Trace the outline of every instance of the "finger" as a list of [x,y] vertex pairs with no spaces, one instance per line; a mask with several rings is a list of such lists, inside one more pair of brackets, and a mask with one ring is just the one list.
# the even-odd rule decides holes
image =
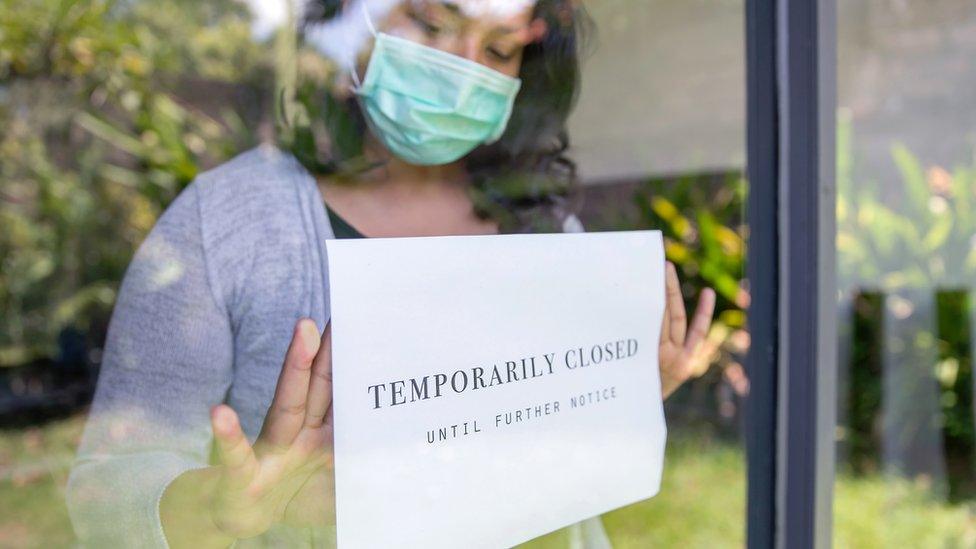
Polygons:
[[666,299],[662,323],[660,343],[662,345],[670,340],[670,330],[671,312],[670,299]]
[[684,349],[687,354],[692,354],[701,342],[707,337],[708,331],[711,325],[716,299],[716,293],[710,288],[706,288],[701,293],[691,325],[690,331],[687,339],[684,343]]
[[308,391],[305,425],[314,428],[321,426],[332,403],[331,323],[327,323],[318,352],[313,362],[311,378]]
[[259,439],[262,445],[266,445],[275,450],[282,450],[288,447],[299,433],[304,422],[312,365],[320,344],[320,338],[314,322],[308,319],[302,319],[297,323],[277,384],[275,395],[265,420]]
[[687,327],[687,318],[679,281],[676,269],[673,263],[668,261],[666,271],[666,278],[667,300],[671,308],[670,315],[670,325],[669,330],[671,341],[680,347],[684,343]]
[[242,430],[236,412],[228,406],[222,404],[214,407],[211,413],[211,422],[214,435],[219,463],[225,467],[226,475],[225,480],[233,486],[242,487],[248,485],[256,469],[257,461],[252,448]]

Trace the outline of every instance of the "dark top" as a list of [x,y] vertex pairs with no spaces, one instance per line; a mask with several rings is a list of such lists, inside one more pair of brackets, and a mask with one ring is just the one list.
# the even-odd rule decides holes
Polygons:
[[336,238],[342,239],[347,238],[365,238],[365,236],[353,227],[326,204],[325,208],[329,218],[331,226]]

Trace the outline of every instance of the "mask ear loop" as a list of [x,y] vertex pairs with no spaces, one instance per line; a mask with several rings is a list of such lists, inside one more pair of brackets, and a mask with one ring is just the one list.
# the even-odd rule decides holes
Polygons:
[[[354,84],[351,88],[353,96],[359,105],[367,125],[371,128],[374,134],[378,135],[373,122],[368,114],[368,110],[365,104],[363,96],[361,93],[362,84],[358,75],[356,63],[356,56],[354,56],[349,67],[350,74]],[[358,2],[362,10],[364,19],[368,29],[375,39],[379,36],[373,22],[367,4],[367,0],[359,0]],[[373,162],[366,165],[365,171],[370,171],[384,164],[384,162]]]
[[367,6],[367,0],[360,0],[360,5],[362,9],[365,21],[369,30],[374,37],[378,34],[373,22]]
[[[375,39],[378,34],[373,22],[367,5],[367,0],[359,0],[358,4],[360,5],[366,25],[368,29]],[[358,75],[355,58],[355,56],[349,68],[354,85],[351,90],[354,92],[358,92],[361,88],[362,84]]]

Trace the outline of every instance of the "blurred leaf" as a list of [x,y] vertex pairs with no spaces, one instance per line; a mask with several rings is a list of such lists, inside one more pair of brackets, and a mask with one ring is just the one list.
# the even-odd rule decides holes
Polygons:
[[665,239],[665,254],[667,259],[675,263],[681,264],[689,261],[692,257],[690,249],[682,243],[669,239]]
[[97,137],[103,139],[123,151],[134,156],[141,156],[144,152],[144,146],[139,140],[116,128],[108,122],[99,118],[92,114],[87,112],[79,112],[75,117],[75,121],[78,125]]
[[0,367],[6,367],[15,366],[27,363],[36,358],[37,351],[25,345],[12,345],[10,346],[0,347]]
[[902,144],[895,144],[892,148],[892,155],[901,175],[910,205],[913,209],[919,221],[929,218],[928,203],[931,194],[927,186],[924,172],[916,157]]
[[682,215],[674,204],[667,199],[660,196],[655,196],[651,202],[652,209],[660,218],[669,223],[671,229],[677,237],[683,240],[687,239],[691,231],[691,225],[687,218]]
[[960,167],[953,173],[952,180],[951,194],[955,205],[954,212],[959,221],[962,228],[973,228],[972,218],[972,205],[971,194],[976,188],[976,182],[969,171]]
[[951,234],[953,227],[953,217],[951,212],[947,211],[942,214],[935,217],[933,225],[925,236],[921,244],[921,248],[926,252],[930,253],[935,252],[943,247]]
[[61,301],[55,309],[50,320],[59,327],[67,326],[84,309],[91,306],[100,306],[104,307],[111,306],[115,298],[115,290],[106,283],[96,283],[78,290],[69,298]]

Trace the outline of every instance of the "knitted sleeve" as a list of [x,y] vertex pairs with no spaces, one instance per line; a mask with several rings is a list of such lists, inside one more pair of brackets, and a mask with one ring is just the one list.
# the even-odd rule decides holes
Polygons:
[[189,186],[166,210],[138,250],[125,275],[112,316],[96,392],[77,458],[69,477],[66,496],[69,512],[78,537],[86,547],[168,547],[159,520],[158,503],[167,485],[184,471],[206,466],[211,440],[209,408],[223,401],[232,378],[233,338],[229,317],[216,292],[212,292],[200,227],[200,214],[196,183]]

